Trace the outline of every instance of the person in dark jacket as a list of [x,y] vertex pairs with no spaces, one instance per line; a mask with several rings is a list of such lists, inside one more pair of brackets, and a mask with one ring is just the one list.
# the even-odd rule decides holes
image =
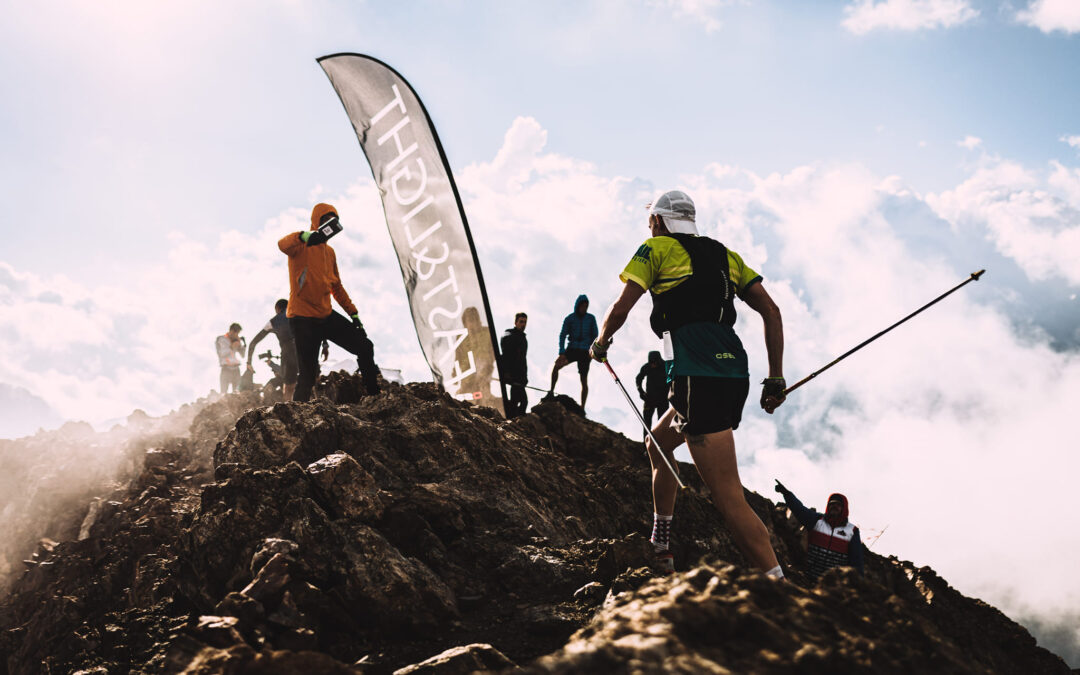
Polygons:
[[644,402],[643,415],[647,426],[651,428],[653,415],[662,416],[668,407],[668,394],[669,390],[665,365],[664,361],[659,351],[650,351],[648,357],[648,361],[640,370],[636,378],[637,389],[640,397]]
[[829,569],[839,566],[855,567],[861,575],[864,571],[863,548],[858,527],[849,521],[849,510],[847,498],[838,492],[829,496],[825,514],[819,514],[816,510],[805,507],[795,495],[777,480],[775,490],[784,497],[785,502],[797,519],[809,532],[807,559],[807,572],[814,581]]
[[527,338],[525,332],[527,321],[527,313],[520,312],[515,315],[514,327],[506,330],[500,341],[500,346],[502,354],[502,375],[507,381],[509,388],[509,404],[505,414],[508,419],[525,414],[527,406],[527,399],[525,387],[528,381],[527,372]]
[[549,396],[553,396],[560,369],[576,361],[581,382],[581,405],[584,409],[588,393],[588,374],[590,366],[589,348],[598,335],[599,331],[595,316],[588,312],[589,300],[585,294],[580,294],[575,302],[575,311],[565,317],[559,337],[559,354],[552,369]]
[[287,299],[279,299],[275,304],[276,313],[256,336],[252,340],[248,347],[247,358],[247,369],[252,371],[252,362],[257,346],[262,339],[271,333],[275,335],[278,341],[281,353],[281,369],[282,391],[284,400],[291,400],[298,378],[298,367],[295,343],[286,313],[288,303]]

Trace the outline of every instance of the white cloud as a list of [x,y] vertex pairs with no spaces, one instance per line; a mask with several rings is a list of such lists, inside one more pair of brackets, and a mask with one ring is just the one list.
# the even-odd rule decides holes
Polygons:
[[1074,0],[1033,0],[1026,8],[1018,12],[1016,16],[1018,21],[1047,33],[1060,30],[1066,33],[1073,33],[1080,32],[1080,4]]
[[927,198],[928,204],[943,218],[957,225],[973,224],[985,228],[986,234],[1000,252],[1016,261],[1031,279],[1039,281],[1058,276],[1073,285],[1080,285],[1080,269],[1075,262],[1080,259],[1080,170],[1067,168],[1056,162],[1051,164],[1051,171],[1045,175],[1029,170],[1014,162],[997,159],[989,159],[966,180],[955,188]]
[[713,33],[721,29],[723,25],[716,13],[722,7],[732,4],[732,0],[649,0],[649,5],[672,11],[676,17],[684,17],[700,23],[707,33]]
[[957,142],[958,146],[971,150],[981,146],[983,141],[979,137],[968,135],[962,140]]
[[968,0],[856,0],[844,8],[845,19],[841,23],[849,31],[856,34],[862,34],[881,29],[914,31],[923,29],[948,28],[965,23],[977,17],[980,13],[973,8]]
[[1079,150],[1080,150],[1080,135],[1064,135],[1059,138],[1060,142],[1065,142],[1070,146]]

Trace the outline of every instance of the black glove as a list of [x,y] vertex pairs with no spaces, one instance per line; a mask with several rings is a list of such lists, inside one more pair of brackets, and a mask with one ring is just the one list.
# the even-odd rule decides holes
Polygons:
[[775,491],[782,494],[788,492],[787,488],[778,480],[774,479],[776,484],[774,488]]
[[763,387],[760,402],[761,407],[770,415],[785,399],[784,392],[786,388],[786,384],[783,377],[769,377],[762,381]]
[[611,344],[613,343],[613,339],[611,339],[605,344],[601,343],[599,336],[592,344],[589,350],[589,356],[594,360],[601,362],[605,362],[607,358],[607,354]]
[[329,239],[321,230],[315,230],[313,231],[305,232],[301,233],[301,237],[305,242],[307,246],[313,246],[325,243]]
[[642,389],[638,389],[639,396],[644,402],[646,399],[646,392]]

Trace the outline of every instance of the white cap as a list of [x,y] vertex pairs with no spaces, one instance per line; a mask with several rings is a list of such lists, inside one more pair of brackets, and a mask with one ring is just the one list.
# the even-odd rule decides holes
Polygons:
[[663,217],[665,225],[669,231],[682,233],[697,234],[695,222],[696,218],[696,210],[692,199],[682,191],[674,190],[663,193],[648,206],[650,215],[657,215]]

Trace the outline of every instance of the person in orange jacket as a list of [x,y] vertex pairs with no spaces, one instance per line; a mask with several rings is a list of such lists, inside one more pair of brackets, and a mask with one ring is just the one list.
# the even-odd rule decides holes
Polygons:
[[[288,256],[290,291],[286,312],[295,341],[299,373],[293,401],[306,401],[310,399],[312,390],[319,373],[318,357],[319,347],[323,340],[329,340],[357,356],[359,368],[368,394],[379,393],[377,378],[379,371],[373,359],[374,349],[359,318],[358,311],[341,284],[334,250],[326,242],[328,237],[319,228],[338,219],[336,209],[329,204],[319,203],[312,210],[310,231],[292,233],[279,240],[279,249]],[[351,318],[351,322],[331,309],[331,294]]]

